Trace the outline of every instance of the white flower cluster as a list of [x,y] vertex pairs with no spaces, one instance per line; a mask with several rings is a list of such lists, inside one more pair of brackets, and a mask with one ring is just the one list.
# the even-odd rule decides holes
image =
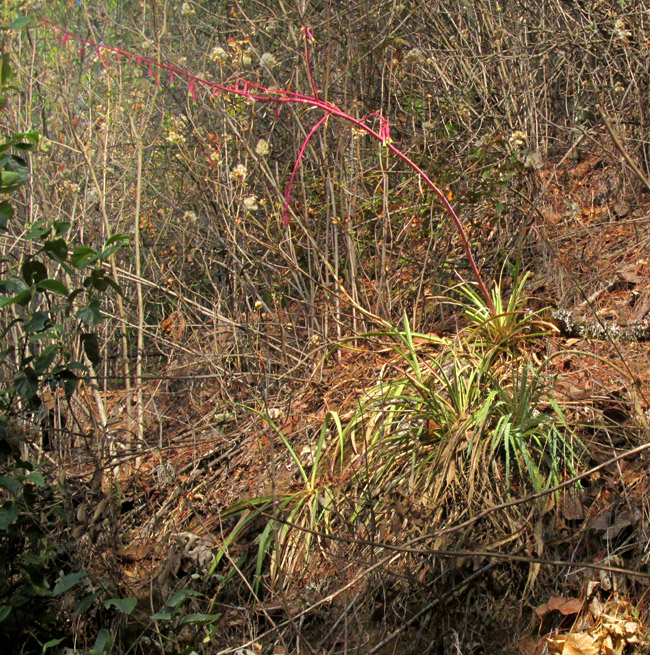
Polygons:
[[417,64],[418,63],[422,63],[427,59],[421,49],[417,48],[413,48],[405,55],[405,62]]
[[243,183],[246,177],[247,171],[246,167],[240,163],[233,168],[230,173],[230,178],[234,181],[238,183]]
[[269,52],[264,52],[260,59],[260,65],[265,68],[272,69],[277,64],[277,60],[273,54]]
[[572,316],[570,312],[564,309],[558,309],[553,311],[551,315],[552,318],[559,323],[560,330],[568,334],[572,334],[575,326]]
[[647,318],[643,320],[636,323],[632,328],[630,340],[634,340],[641,339],[645,340],[650,339],[650,320]]
[[645,319],[637,322],[633,325],[623,328],[617,324],[610,321],[600,321],[575,323],[570,312],[564,309],[559,309],[552,312],[551,316],[557,323],[563,334],[585,339],[594,339],[618,341],[633,341],[650,339],[650,319]]
[[508,140],[509,143],[513,149],[518,150],[522,148],[525,145],[527,138],[526,134],[519,130],[515,130],[510,136]]
[[615,40],[622,41],[626,41],[631,35],[631,31],[627,28],[623,19],[619,18],[615,21],[614,28],[614,36]]
[[213,62],[221,64],[225,63],[228,59],[228,55],[226,51],[220,46],[214,46],[208,56],[209,59]]
[[185,136],[182,133],[183,128],[184,130],[185,125],[184,121],[178,117],[172,117],[170,121],[170,125],[165,139],[172,145],[180,145],[186,142]]
[[524,168],[538,170],[542,169],[544,165],[543,159],[541,153],[537,151],[526,153],[523,162]]
[[187,16],[188,15],[194,14],[195,12],[192,6],[191,6],[189,2],[183,2],[181,8],[181,15]]
[[260,139],[257,143],[255,149],[256,154],[263,157],[268,155],[270,152],[270,145],[268,141],[264,139]]

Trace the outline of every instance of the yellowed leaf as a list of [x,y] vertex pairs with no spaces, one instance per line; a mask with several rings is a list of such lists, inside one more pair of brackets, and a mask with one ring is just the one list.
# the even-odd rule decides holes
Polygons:
[[564,645],[566,641],[566,635],[557,635],[554,637],[549,637],[546,639],[546,643],[549,655],[561,655],[563,651]]
[[600,644],[601,638],[592,635],[587,633],[577,633],[568,635],[563,648],[562,655],[599,655],[600,651]]

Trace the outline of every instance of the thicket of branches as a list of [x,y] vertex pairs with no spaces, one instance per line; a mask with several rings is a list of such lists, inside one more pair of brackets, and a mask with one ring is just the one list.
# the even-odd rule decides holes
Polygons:
[[[195,103],[184,80],[153,82],[145,68],[131,63],[104,65],[90,49],[79,58],[76,46],[58,47],[50,31],[43,28],[21,43],[20,65],[25,67],[25,111],[15,111],[16,127],[37,126],[52,143],[48,155],[39,159],[32,220],[43,214],[73,217],[89,242],[107,232],[134,232],[134,211],[139,207],[140,269],[124,261],[125,274],[142,277],[142,318],[125,309],[117,334],[140,321],[161,338],[160,325],[171,315],[215,339],[215,364],[254,371],[261,356],[275,375],[304,361],[309,343],[328,343],[365,326],[364,318],[341,301],[332,273],[339,277],[351,297],[378,315],[394,321],[406,311],[419,330],[441,319],[431,298],[467,271],[453,249],[454,236],[438,205],[400,161],[390,160],[377,144],[332,118],[315,135],[301,164],[291,202],[291,229],[284,229],[280,217],[284,190],[301,144],[319,115],[287,106],[276,116],[275,107],[201,94]],[[211,5],[150,3],[60,10],[48,6],[48,15],[62,27],[87,38],[175,64],[219,83],[241,77],[269,86],[306,92],[311,89],[301,28],[308,25],[312,31],[311,64],[320,96],[361,117],[379,111],[390,121],[393,139],[449,193],[460,210],[489,274],[497,272],[519,236],[524,238],[539,181],[536,172],[549,158],[562,154],[585,132],[603,124],[595,105],[618,117],[631,155],[647,167],[646,95],[648,86],[645,27],[648,17],[642,3],[439,3],[433,8],[414,3],[367,2],[343,6],[240,5],[221,14]],[[405,281],[401,272],[417,253],[422,275]],[[138,188],[138,148],[142,154],[142,180]],[[134,338],[127,338],[127,351],[133,355]]]

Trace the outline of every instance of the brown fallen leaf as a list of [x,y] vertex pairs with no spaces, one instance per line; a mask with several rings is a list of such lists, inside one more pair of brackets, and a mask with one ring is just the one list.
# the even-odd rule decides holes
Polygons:
[[623,218],[630,213],[630,207],[628,203],[622,199],[618,199],[614,204],[612,208],[614,214],[619,218]]
[[566,520],[573,521],[583,520],[585,517],[585,511],[580,499],[580,496],[576,489],[566,489],[562,496],[561,505],[562,514]]
[[566,601],[564,597],[560,596],[558,597],[551,597],[546,603],[548,607],[549,611],[554,611],[559,609]]
[[616,275],[626,282],[630,284],[637,284],[643,281],[644,277],[637,272],[637,268],[638,268],[636,263],[631,263],[621,268],[616,271]]
[[558,608],[561,614],[565,616],[573,614],[576,614],[581,611],[583,605],[583,601],[577,598],[571,598]]
[[575,386],[570,383],[567,394],[571,400],[579,401],[588,399],[591,395],[591,390]]

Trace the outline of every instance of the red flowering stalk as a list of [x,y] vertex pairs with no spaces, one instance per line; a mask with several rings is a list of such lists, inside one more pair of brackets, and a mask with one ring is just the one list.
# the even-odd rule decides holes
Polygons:
[[[193,102],[197,100],[198,87],[209,89],[213,95],[220,93],[239,96],[254,101],[272,103],[279,107],[284,104],[299,104],[320,109],[325,114],[309,132],[301,148],[285,194],[285,208],[283,214],[283,225],[288,226],[290,194],[294,177],[309,140],[321,124],[330,116],[334,116],[350,123],[356,128],[365,132],[384,145],[387,150],[413,170],[436,195],[457,229],[464,250],[481,293],[492,315],[496,315],[494,304],[477,265],[463,225],[444,193],[422,169],[391,142],[389,122],[380,114],[375,112],[361,119],[356,118],[331,103],[318,98],[318,92],[311,70],[309,55],[309,41],[314,38],[308,28],[304,27],[305,43],[305,54],[309,71],[311,89],[313,96],[262,86],[241,78],[235,80],[234,87],[218,84],[192,74],[173,65],[161,63],[149,58],[138,56],[118,48],[97,43],[75,35],[48,20],[41,21],[50,26],[59,42],[64,45],[71,39],[81,44],[79,55],[83,54],[87,45],[95,49],[99,58],[107,67],[109,63],[108,57],[103,58],[102,53],[115,53],[118,64],[122,61],[121,56],[134,61],[140,66],[146,64],[150,76],[155,78],[158,85],[158,75],[154,74],[154,70],[168,71],[172,83],[175,76],[187,79]],[[370,118],[376,118],[379,124],[378,131],[368,124]]]

